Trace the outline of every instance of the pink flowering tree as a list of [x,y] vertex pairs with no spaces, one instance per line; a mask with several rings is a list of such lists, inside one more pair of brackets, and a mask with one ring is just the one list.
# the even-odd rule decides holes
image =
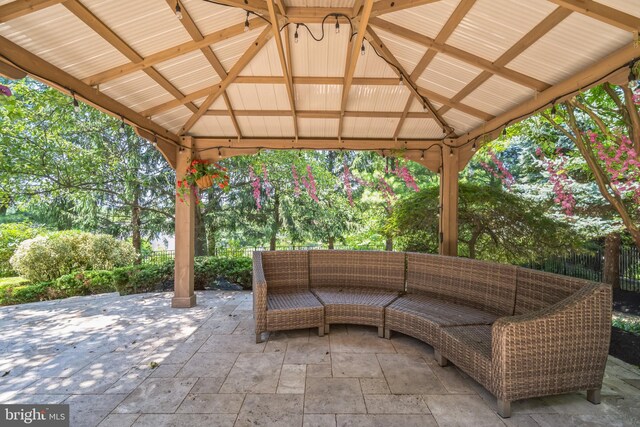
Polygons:
[[515,182],[514,178],[502,161],[498,159],[497,155],[493,151],[489,151],[490,162],[481,161],[479,162],[480,166],[488,173],[502,183],[505,188],[510,189]]
[[555,159],[551,159],[546,156],[539,146],[536,150],[536,155],[549,176],[549,180],[553,187],[554,195],[554,202],[560,206],[562,211],[568,216],[573,216],[576,202],[571,186],[572,181],[567,172],[568,157],[560,152],[562,150],[557,150]]

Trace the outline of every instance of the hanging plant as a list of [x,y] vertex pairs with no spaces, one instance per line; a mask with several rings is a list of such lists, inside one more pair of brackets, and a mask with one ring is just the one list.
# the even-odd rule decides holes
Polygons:
[[177,186],[177,195],[181,202],[185,202],[196,186],[201,190],[209,188],[216,185],[223,190],[227,191],[229,187],[229,177],[227,174],[227,169],[217,163],[206,160],[194,159],[190,162],[182,180],[178,181]]
[[0,96],[2,96],[11,97],[12,95],[10,88],[4,85],[0,84]]
[[259,177],[256,175],[252,166],[249,166],[249,176],[253,190],[253,195],[256,205],[257,210],[261,210],[261,201],[260,188],[261,186]]

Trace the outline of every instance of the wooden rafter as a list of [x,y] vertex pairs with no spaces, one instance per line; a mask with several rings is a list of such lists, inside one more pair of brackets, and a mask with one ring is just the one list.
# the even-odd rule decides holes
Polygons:
[[405,80],[404,86],[409,89],[412,96],[426,109],[432,113],[434,119],[443,130],[443,133],[447,136],[453,132],[453,128],[438,114],[429,99],[423,97],[418,91],[415,82],[410,80],[409,75],[400,63],[390,51],[371,27],[368,27],[367,32],[372,43],[382,56],[389,62],[394,65],[393,70],[395,72]]
[[234,82],[238,75],[263,47],[272,36],[271,25],[268,25],[257,38],[231,69],[225,79],[209,89],[209,94],[198,110],[189,119],[182,128],[182,134],[187,133],[209,108],[214,103],[217,98],[223,94],[230,84]]
[[363,3],[363,0],[355,0],[351,15],[353,17],[358,16],[362,7]]
[[[207,96],[219,86],[218,82],[217,84],[197,91],[187,95],[182,99],[173,100],[156,106],[141,112],[143,116],[154,116],[177,107],[184,104]],[[418,88],[419,93],[428,98],[434,101],[465,113],[479,118],[483,120],[488,120],[494,117],[489,114],[459,102],[453,102],[445,96],[427,90],[422,88]],[[344,85],[344,77],[293,77],[293,84],[324,85]],[[236,84],[283,84],[283,76],[238,76],[234,82]],[[398,85],[398,78],[368,78],[354,77],[352,81],[352,85],[379,86]]]
[[[505,66],[528,48],[534,42],[539,39],[561,22],[573,12],[569,10],[559,7],[550,14],[524,36],[494,62],[494,65],[501,67]],[[458,103],[494,75],[487,71],[483,71],[461,90],[451,99],[451,103]],[[443,114],[454,106],[445,104],[438,111]]]
[[[169,48],[151,55],[138,62],[133,62],[118,66],[112,68],[88,77],[84,79],[85,83],[92,85],[98,85],[132,73],[178,57],[197,50],[204,50],[209,46],[243,33],[245,27],[243,22],[228,27],[205,36],[201,35],[199,39],[181,44],[177,46]],[[250,27],[254,29],[262,27],[268,23],[259,18],[254,18],[250,20]],[[187,14],[183,9],[183,22]]]
[[[226,79],[228,74],[210,46],[206,45],[201,47],[201,51],[220,78],[222,80]],[[183,9],[181,23],[195,42],[202,42],[205,38],[200,31],[189,13]],[[238,139],[242,137],[242,133],[233,111],[232,105],[226,91],[223,94],[224,101],[237,134]],[[175,0],[167,0],[169,6],[175,5]],[[244,22],[242,25],[244,30]]]
[[405,9],[419,6],[437,2],[442,0],[382,0],[375,3],[372,13],[373,17],[388,13],[394,12]]
[[240,8],[249,11],[266,15],[268,15],[268,8],[265,0],[216,0],[216,4],[217,3],[228,6]]
[[568,10],[574,11],[629,32],[638,32],[640,29],[640,18],[626,13],[616,9],[591,0],[548,0]]
[[[346,109],[349,94],[352,83],[357,62],[360,55],[359,52],[364,41],[365,32],[368,25],[373,4],[373,0],[365,0],[362,9],[359,19],[357,34],[354,40],[348,48],[348,55],[344,78],[344,83],[342,91],[341,108],[341,117]],[[342,134],[344,121],[342,116],[339,121],[338,139],[342,139]]]
[[[234,110],[235,115],[239,117],[282,117],[291,115],[290,110]],[[341,112],[337,110],[297,110],[297,117],[301,118],[318,119],[337,119],[341,116]],[[345,111],[343,115],[347,117],[388,118],[399,118],[402,113],[398,112],[378,111]],[[430,112],[411,112],[407,114],[409,118],[433,118]],[[204,115],[211,116],[226,116],[230,113],[226,110],[208,110]]]
[[0,76],[2,76],[12,80],[18,80],[24,78],[26,75],[26,73],[19,69],[6,62],[0,61]]
[[[134,62],[139,62],[143,61],[143,57],[141,56],[99,19],[77,0],[68,0],[62,4],[99,35],[129,59]],[[185,97],[180,91],[154,68],[144,68],[144,72],[169,93],[177,99]],[[192,102],[185,104],[191,111],[197,111],[197,108]]]
[[0,22],[6,22],[52,6],[60,3],[66,0],[16,0],[14,1],[0,6]]
[[463,146],[461,152],[464,156],[461,167],[465,166],[472,154],[470,145],[466,143],[480,137],[490,140],[498,136],[506,124],[520,121],[534,114],[541,109],[547,108],[554,102],[560,102],[573,96],[577,93],[588,89],[610,79],[609,74],[613,73],[625,66],[638,55],[638,49],[631,44],[629,44],[597,62],[588,68],[570,77],[532,98],[522,103],[516,107],[469,132],[458,137],[453,143],[457,146]]
[[505,67],[498,67],[490,61],[452,46],[441,43],[436,43],[434,39],[428,37],[421,34],[398,25],[378,18],[371,18],[371,25],[382,29],[403,38],[425,46],[436,51],[447,55],[474,66],[505,78],[521,85],[540,91],[547,89],[551,86],[544,82]]
[[[268,0],[267,4],[271,21],[273,23],[272,28],[280,62],[283,73],[291,110],[291,114],[293,119],[294,133],[296,140],[298,137],[298,127],[296,114],[295,97],[291,75],[287,62],[280,32],[279,23],[274,4],[274,0]],[[287,38],[287,45],[289,42]]]
[[[435,42],[444,44],[476,2],[476,0],[462,0],[453,12],[434,40]],[[437,52],[429,47],[409,77],[411,81],[416,82],[435,57]],[[409,98],[405,106],[403,115],[399,121],[394,134],[394,138],[397,138],[401,130],[408,112],[413,102],[413,98]],[[438,112],[441,117],[443,113]]]
[[7,39],[0,36],[0,52],[1,56],[12,63],[14,67],[21,70],[44,83],[56,88],[64,93],[74,92],[78,98],[84,100],[89,104],[106,113],[118,118],[123,118],[132,125],[144,129],[158,136],[158,147],[171,165],[175,168],[176,154],[175,145],[180,143],[180,138],[166,129],[106,95],[87,85],[83,82]]

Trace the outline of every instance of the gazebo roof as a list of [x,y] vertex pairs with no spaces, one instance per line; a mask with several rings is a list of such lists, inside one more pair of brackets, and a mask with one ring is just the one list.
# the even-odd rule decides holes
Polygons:
[[[196,148],[213,150],[221,157],[270,148],[408,149],[408,155],[437,171],[439,156],[427,148],[442,144],[461,148],[462,158],[471,156],[471,145],[496,135],[503,127],[602,81],[622,81],[628,74],[627,64],[640,54],[633,41],[640,27],[640,0],[399,0],[395,1],[313,0],[180,0],[182,19],[175,17],[176,0],[0,0],[0,73],[15,78],[28,74],[129,122],[147,139],[159,138],[158,145],[175,167],[171,146],[182,144],[184,136],[193,136]],[[249,10],[249,29],[244,31]],[[338,18],[341,32],[334,30]]]

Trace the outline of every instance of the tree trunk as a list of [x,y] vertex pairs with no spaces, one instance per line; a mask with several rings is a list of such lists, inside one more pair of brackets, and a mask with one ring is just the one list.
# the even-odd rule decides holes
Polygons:
[[613,286],[613,288],[619,288],[620,284],[620,273],[619,269],[620,265],[620,251],[621,239],[619,233],[612,233],[605,237],[605,252],[604,259],[605,257],[603,281]]
[[393,238],[389,236],[386,239],[385,246],[385,250],[388,251],[393,251]]
[[468,243],[469,254],[469,258],[474,259],[476,258],[476,252],[475,247],[478,239],[481,234],[481,231],[476,230],[472,235]]
[[206,228],[202,213],[201,206],[200,204],[196,204],[195,209],[195,247],[194,256],[207,256],[207,249]]
[[135,250],[137,255],[135,263],[138,264],[141,262],[141,246],[142,242],[141,235],[141,222],[139,200],[139,187],[134,188],[134,198],[132,206],[131,216],[132,238],[132,244]]
[[328,249],[330,250],[334,249],[334,244],[335,238],[332,236],[328,238]]
[[274,202],[273,223],[271,229],[270,246],[270,250],[276,250],[277,239],[277,235],[279,230],[280,224],[280,214],[279,210],[280,206],[280,202],[278,193],[276,192],[274,196]]

